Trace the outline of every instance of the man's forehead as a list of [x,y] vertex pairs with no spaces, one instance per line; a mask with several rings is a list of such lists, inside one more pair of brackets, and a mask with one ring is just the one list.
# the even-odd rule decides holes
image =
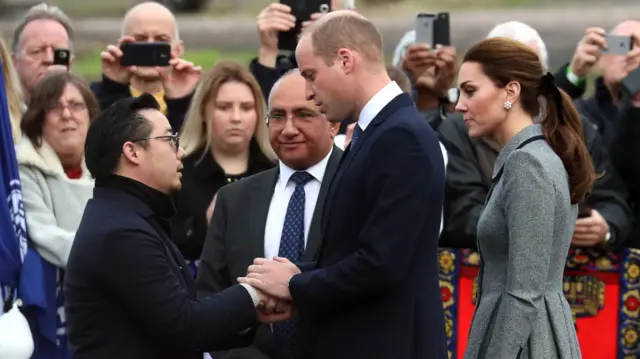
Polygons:
[[640,21],[632,20],[628,20],[630,21],[625,21],[619,24],[614,28],[613,33],[619,35],[633,35],[631,34],[640,32]]
[[69,40],[68,34],[64,26],[56,21],[49,19],[38,19],[27,23],[22,32],[20,39],[21,42],[32,40],[38,40],[46,42],[50,45],[62,45],[61,42],[68,46]]
[[315,104],[311,101],[307,101],[305,94],[305,79],[298,73],[286,75],[288,76],[282,79],[280,84],[275,88],[271,98],[271,109],[283,109],[287,110],[304,108],[315,109]]
[[126,35],[141,34],[161,34],[169,36],[174,36],[177,25],[173,16],[169,13],[158,10],[145,12],[137,11],[130,14],[125,17],[123,28]]

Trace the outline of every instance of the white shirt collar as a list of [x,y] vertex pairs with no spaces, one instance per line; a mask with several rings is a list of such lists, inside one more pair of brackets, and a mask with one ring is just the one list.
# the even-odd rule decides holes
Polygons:
[[403,92],[396,82],[392,81],[384,87],[375,95],[371,98],[361,111],[358,121],[358,126],[364,131],[371,122],[386,105]]
[[[333,151],[333,146],[328,154],[319,162],[305,170],[307,172],[313,176],[313,178],[322,183],[326,169],[328,161]],[[291,168],[286,165],[281,161],[279,161],[279,171],[280,171],[278,183],[282,188],[286,187],[292,175],[297,171]]]

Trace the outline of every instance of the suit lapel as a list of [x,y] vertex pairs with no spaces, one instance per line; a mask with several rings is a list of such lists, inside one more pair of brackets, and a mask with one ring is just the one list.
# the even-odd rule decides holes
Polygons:
[[328,161],[324,176],[321,185],[310,227],[305,252],[302,259],[305,263],[313,260],[321,243],[322,235],[322,223],[325,200],[333,179],[339,165],[343,152],[334,146],[333,151]]
[[[336,173],[328,192],[325,205],[325,209],[329,210],[333,201],[333,197],[335,196],[335,191],[344,172],[354,158],[362,147],[364,142],[368,139],[375,130],[377,126],[398,109],[407,106],[415,106],[412,100],[407,94],[403,93],[397,96],[384,107],[374,118],[368,126],[362,133],[353,147],[349,144],[341,159]],[[322,224],[323,233],[327,225],[328,216],[323,211]]]
[[252,188],[251,203],[249,207],[249,217],[251,220],[249,229],[250,233],[249,237],[251,246],[250,251],[253,258],[264,257],[264,252],[265,232],[266,222],[270,205],[279,173],[278,166],[268,171],[271,172],[269,176],[265,176],[265,180],[259,182]]

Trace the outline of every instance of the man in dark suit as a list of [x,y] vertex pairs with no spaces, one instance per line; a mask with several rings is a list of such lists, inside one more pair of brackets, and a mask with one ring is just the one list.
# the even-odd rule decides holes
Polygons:
[[197,299],[195,285],[186,264],[170,238],[170,226],[167,220],[176,211],[169,193],[180,188],[183,151],[167,119],[159,110],[159,105],[151,95],[145,94],[139,97],[121,100],[109,107],[91,125],[87,135],[85,153],[87,167],[96,180],[94,196],[88,203],[69,256],[64,285],[70,351],[74,359],[92,358],[147,359],[201,358],[204,351],[242,346],[251,343],[257,320],[265,321],[288,318],[285,313],[269,318],[261,314],[256,317],[256,308],[268,298],[250,286],[235,285],[213,296]]
[[299,342],[298,358],[311,359],[391,358],[414,359],[447,359],[444,317],[439,287],[437,249],[444,188],[444,163],[438,140],[433,130],[420,116],[411,100],[386,74],[381,35],[372,23],[354,12],[336,11],[324,16],[313,24],[300,39],[296,52],[299,69],[307,81],[306,93],[332,122],[349,117],[358,119],[350,145],[346,150],[328,192],[323,215],[323,239],[315,265],[296,265],[285,259],[256,259],[247,276],[239,279],[284,300],[293,300],[300,321],[309,326],[306,340]]
[[[207,295],[221,291],[237,283],[237,278],[246,275],[246,270],[256,257],[286,256],[286,246],[292,244],[296,249],[287,259],[297,262],[301,261],[310,262],[315,257],[321,241],[320,225],[325,196],[339,163],[342,151],[333,145],[333,139],[339,127],[329,122],[313,102],[306,99],[304,93],[305,81],[297,70],[292,70],[277,81],[269,97],[268,122],[271,144],[279,158],[279,166],[222,188],[218,193],[210,227],[206,238],[196,283],[199,295]],[[264,324],[257,332],[254,344],[251,348],[236,349],[224,354],[216,354],[216,358],[232,359],[287,358],[292,335],[287,336],[277,324],[273,329]],[[297,206],[296,185],[294,178],[295,173],[309,176],[307,183],[301,185],[304,192],[304,205]],[[283,229],[296,214],[300,214],[297,236]]]

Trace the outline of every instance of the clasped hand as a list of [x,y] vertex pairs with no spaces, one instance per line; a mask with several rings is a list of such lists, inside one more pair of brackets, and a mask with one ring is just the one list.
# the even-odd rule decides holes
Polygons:
[[253,264],[248,267],[247,276],[238,278],[238,282],[250,285],[264,294],[258,309],[259,321],[269,323],[289,319],[293,313],[292,297],[289,291],[288,284],[289,279],[294,275],[301,272],[298,267],[285,258],[276,257],[272,260],[268,260],[263,258],[256,258]]

